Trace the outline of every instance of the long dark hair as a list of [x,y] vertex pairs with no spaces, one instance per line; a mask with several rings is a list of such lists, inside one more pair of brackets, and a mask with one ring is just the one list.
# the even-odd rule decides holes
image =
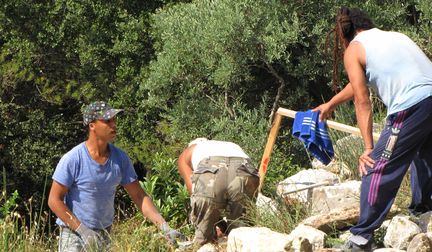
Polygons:
[[372,20],[370,18],[365,12],[357,8],[353,8],[341,7],[337,13],[335,26],[333,30],[334,31],[333,50],[333,69],[332,82],[334,91],[336,91],[339,81],[339,71],[338,67],[340,62],[343,55],[343,51],[345,51],[340,48],[346,48],[355,36],[357,31],[363,30],[367,30],[371,29],[375,27]]

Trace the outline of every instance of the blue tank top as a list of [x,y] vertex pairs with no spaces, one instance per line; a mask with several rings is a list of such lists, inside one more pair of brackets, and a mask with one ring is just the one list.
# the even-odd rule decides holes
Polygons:
[[369,86],[376,91],[386,106],[388,115],[407,109],[428,97],[432,95],[432,63],[419,47],[408,37],[402,33],[385,31],[375,28],[358,33],[352,42],[356,41],[361,43],[365,50],[366,54],[366,78]]

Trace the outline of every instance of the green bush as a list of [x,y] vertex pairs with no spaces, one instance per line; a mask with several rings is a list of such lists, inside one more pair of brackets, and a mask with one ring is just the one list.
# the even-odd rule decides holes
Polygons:
[[18,191],[16,190],[9,196],[6,195],[6,191],[4,189],[0,197],[0,204],[1,202],[0,211],[0,220],[3,219],[16,209],[17,205],[17,200],[19,197]]
[[177,226],[187,222],[189,199],[188,191],[182,181],[182,179],[177,170],[175,159],[166,157],[158,153],[156,153],[153,159],[152,166],[149,170],[145,180],[140,182],[141,185],[146,192],[152,197],[155,204],[159,209],[164,218],[172,224],[170,225]]

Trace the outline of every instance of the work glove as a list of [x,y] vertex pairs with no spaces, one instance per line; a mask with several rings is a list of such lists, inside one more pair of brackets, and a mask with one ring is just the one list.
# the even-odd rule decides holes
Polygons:
[[102,248],[102,239],[101,235],[97,233],[98,232],[92,230],[83,224],[81,223],[79,227],[75,230],[80,236],[84,244],[84,247],[85,251],[93,251]]
[[160,227],[160,229],[163,233],[165,237],[172,245],[177,246],[177,241],[186,241],[186,237],[180,232],[170,227],[169,226],[167,222],[164,222]]

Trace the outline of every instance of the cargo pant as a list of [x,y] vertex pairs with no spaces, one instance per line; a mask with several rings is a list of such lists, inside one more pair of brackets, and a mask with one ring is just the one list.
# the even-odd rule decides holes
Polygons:
[[358,224],[351,228],[351,233],[363,237],[369,241],[372,240],[374,230],[380,227],[383,222],[393,203],[404,176],[411,164],[411,186],[413,190],[413,196],[410,208],[414,210],[421,208],[425,210],[432,206],[431,202],[432,188],[431,180],[432,178],[432,97],[429,97],[408,109],[388,116],[386,125],[371,155],[375,162],[374,167],[369,167],[367,175],[363,176],[362,181],[360,197],[360,216]]
[[111,228],[106,229],[94,230],[94,231],[98,232],[101,236],[103,240],[103,248],[94,249],[90,251],[85,250],[83,242],[81,238],[78,234],[67,227],[62,227],[61,225],[60,230],[58,249],[59,252],[82,252],[105,251],[109,251],[109,246],[110,248],[111,241],[109,233]]
[[215,226],[221,219],[225,210],[227,214],[228,226],[227,232],[240,224],[236,221],[244,214],[245,210],[244,203],[255,196],[259,182],[257,170],[252,164],[250,159],[235,157],[210,157],[201,161],[191,177],[192,181],[191,212],[190,218],[196,229],[195,234],[194,242],[200,244],[216,240]]

